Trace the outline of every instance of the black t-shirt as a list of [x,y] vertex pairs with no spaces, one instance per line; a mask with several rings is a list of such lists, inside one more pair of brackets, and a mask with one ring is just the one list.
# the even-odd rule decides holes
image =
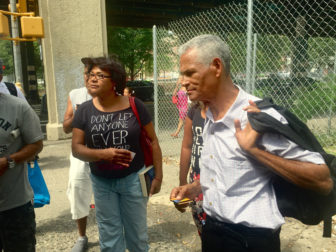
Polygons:
[[189,109],[187,116],[192,120],[192,131],[193,139],[192,143],[191,164],[191,168],[193,173],[200,174],[200,165],[199,163],[202,150],[203,146],[203,137],[202,137],[204,125],[204,118],[202,118],[201,114],[201,110],[199,106],[194,106]]
[[[121,178],[139,170],[144,166],[144,156],[140,144],[140,126],[134,113],[133,112],[131,107],[115,112],[104,112],[100,111],[93,105],[93,101],[91,100],[80,105],[75,115],[72,125],[75,128],[82,129],[85,133],[85,143],[88,148],[97,149],[116,148],[129,150],[136,153],[136,154],[129,167],[127,168],[105,161],[90,162],[90,167],[92,174],[107,178]],[[143,102],[136,98],[135,97],[135,102],[142,125],[144,126],[151,122],[151,118]]]

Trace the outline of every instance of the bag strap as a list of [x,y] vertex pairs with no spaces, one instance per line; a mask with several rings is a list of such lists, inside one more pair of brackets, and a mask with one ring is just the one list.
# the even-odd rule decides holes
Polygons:
[[5,82],[4,82],[7,88],[11,95],[18,97],[17,96],[17,91],[16,87],[13,83]]
[[139,116],[135,103],[135,98],[131,96],[130,98],[129,96],[129,99],[130,105],[133,111],[133,112],[135,115],[140,126],[141,128],[142,126]]

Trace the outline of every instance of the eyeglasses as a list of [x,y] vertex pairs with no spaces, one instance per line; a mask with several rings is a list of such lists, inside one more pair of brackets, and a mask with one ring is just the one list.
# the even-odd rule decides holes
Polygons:
[[92,73],[88,73],[88,75],[89,79],[94,78],[96,78],[98,80],[102,80],[106,78],[110,78],[113,76],[107,76],[103,74],[99,73],[98,74]]

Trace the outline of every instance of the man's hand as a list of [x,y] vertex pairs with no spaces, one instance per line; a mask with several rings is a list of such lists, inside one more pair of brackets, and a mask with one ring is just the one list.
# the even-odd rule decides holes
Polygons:
[[[192,184],[188,184],[181,186],[173,188],[170,195],[170,199],[182,200],[184,198],[194,199],[202,192],[199,180],[195,180]],[[181,212],[184,212],[186,207],[190,204],[189,203],[187,204],[181,204],[177,206],[175,203],[175,207]]]
[[[181,186],[173,188],[172,193],[171,191],[170,199],[172,199],[181,200],[185,198],[194,199],[202,192],[199,180],[195,180],[192,184],[188,184]],[[186,204],[180,203],[182,204],[174,204],[176,209],[181,212],[183,213],[189,205],[189,203],[184,203]]]
[[[256,143],[257,139],[259,138],[260,134],[254,130],[249,122],[248,122],[246,126],[242,131],[240,121],[237,119],[235,119],[234,122],[236,133],[235,135],[237,139],[238,143],[243,150],[249,153],[255,148],[257,148]],[[247,111],[249,113],[258,113],[261,111],[260,110],[253,101],[249,100],[250,105],[243,108],[243,110]]]
[[243,110],[248,112],[249,113],[259,113],[261,111],[257,106],[255,102],[251,100],[249,100],[249,104],[251,104],[243,108]]
[[6,158],[5,157],[1,157],[3,158],[0,158],[0,176],[1,176],[7,171],[8,167],[8,163]]
[[248,122],[246,126],[242,131],[240,122],[237,118],[236,120],[235,118],[234,123],[236,131],[235,135],[237,139],[238,143],[243,150],[249,153],[254,149],[257,148],[256,143],[257,139],[259,138],[260,134],[253,129],[249,122]]

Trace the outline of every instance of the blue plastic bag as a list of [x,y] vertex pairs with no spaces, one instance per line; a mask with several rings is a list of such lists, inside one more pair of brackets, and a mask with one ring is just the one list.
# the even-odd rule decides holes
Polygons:
[[31,165],[28,161],[28,178],[32,188],[34,192],[34,208],[38,208],[50,203],[50,195],[48,189],[41,171],[37,161],[37,159],[35,159],[34,163],[34,167],[31,167]]

